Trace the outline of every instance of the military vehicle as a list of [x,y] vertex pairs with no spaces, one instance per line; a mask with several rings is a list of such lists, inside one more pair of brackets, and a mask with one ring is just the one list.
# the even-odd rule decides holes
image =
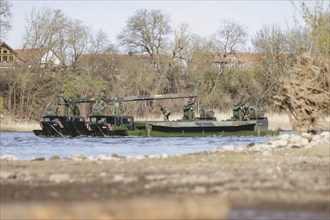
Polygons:
[[77,103],[90,102],[96,102],[92,99],[64,99],[64,91],[61,91],[57,97],[55,101],[48,103],[45,110],[43,118],[40,122],[40,126],[43,130],[33,130],[34,134],[38,136],[55,137],[63,137],[68,136],[72,137],[84,135],[90,135],[90,131],[86,127],[84,118],[80,116],[80,112]]
[[128,132],[133,135],[148,136],[163,136],[167,137],[172,136],[178,137],[193,136],[226,136],[249,135],[275,135],[279,133],[268,129],[268,119],[265,117],[262,109],[255,106],[248,106],[244,103],[239,103],[233,107],[233,115],[230,119],[219,121],[214,116],[214,111],[203,106],[197,105],[197,113],[199,113],[199,117],[196,117],[194,108],[195,102],[194,98],[190,98],[187,104],[183,108],[183,116],[181,120],[169,121],[167,115],[163,115],[166,120],[162,121],[141,121],[135,122],[135,127],[134,132]]
[[[190,98],[197,97],[197,95],[193,93],[190,94],[166,94],[158,95],[136,96],[119,97],[107,98],[109,99],[104,98],[104,102],[94,105],[90,116],[89,117],[88,124],[91,128],[93,135],[98,136],[124,136],[135,135],[135,131],[137,130],[133,116],[125,116],[121,115],[123,112],[122,105],[124,102],[141,101],[147,101],[158,100],[171,99]],[[112,115],[106,115],[105,111],[107,103],[113,106]],[[145,124],[145,122],[142,123]]]
[[[105,91],[102,91],[99,98],[85,98],[65,99],[62,92],[58,97],[57,101],[48,104],[45,114],[41,123],[42,130],[36,130],[32,131],[38,136],[57,137],[96,136],[106,137],[117,136],[158,136],[162,137],[183,136],[216,136],[239,135],[275,135],[278,133],[268,129],[268,120],[264,115],[263,110],[254,106],[248,106],[242,101],[233,107],[233,117],[230,119],[219,121],[214,116],[214,111],[200,105],[196,94],[166,94],[160,95],[138,96],[118,97],[106,98]],[[167,108],[159,104],[160,109],[164,116],[164,121],[135,121],[132,116],[124,116],[122,106],[123,102],[140,101],[145,101],[169,99],[178,99],[181,98],[189,98],[188,103],[183,106],[183,116],[180,120],[170,121],[169,117],[171,113]],[[79,109],[77,105],[81,103],[94,103],[90,116],[86,119],[79,115]],[[107,115],[106,110],[108,105],[113,105],[112,115]],[[197,113],[200,115],[197,117],[195,113],[195,107],[197,99]]]
[[[135,129],[134,122],[134,118],[131,116],[125,116],[121,115],[123,112],[122,105],[124,102],[137,101],[145,101],[169,99],[173,99],[197,97],[195,94],[168,94],[158,95],[138,96],[118,97],[106,98],[105,91],[101,91],[100,98],[73,98],[65,99],[63,90],[56,98],[56,100],[47,105],[43,118],[40,122],[41,130],[33,130],[34,134],[38,136],[55,137],[65,137],[88,136],[127,136],[130,134],[127,132]],[[81,103],[94,103],[91,113],[87,119],[80,116],[79,109],[77,105]],[[107,105],[113,105],[112,115],[107,115]]]

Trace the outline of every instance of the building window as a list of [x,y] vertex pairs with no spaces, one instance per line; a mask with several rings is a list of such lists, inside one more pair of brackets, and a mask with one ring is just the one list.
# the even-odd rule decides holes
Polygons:
[[6,62],[7,60],[7,56],[3,56],[3,61]]
[[9,58],[10,62],[13,62],[14,58],[13,60],[13,56],[10,56]]
[[7,50],[4,50],[3,53],[6,54],[7,54]]

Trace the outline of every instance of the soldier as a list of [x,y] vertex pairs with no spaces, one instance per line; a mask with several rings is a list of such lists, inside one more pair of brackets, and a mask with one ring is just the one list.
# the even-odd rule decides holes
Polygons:
[[189,98],[187,105],[186,104],[183,108],[184,114],[183,119],[186,120],[194,120],[195,118],[194,105],[196,101],[195,98],[191,98],[193,97]]
[[98,98],[92,109],[92,115],[104,115],[106,114],[105,110],[106,112],[106,104],[105,102],[106,98],[105,93],[105,89],[102,89],[99,96],[99,100]]
[[66,99],[67,105],[66,103],[67,109],[67,116],[78,116],[80,115],[80,111],[78,106],[75,102],[74,103],[70,97],[67,101]]
[[241,96],[239,103],[237,105],[239,108],[239,120],[249,120],[251,117],[249,110],[249,108],[247,104],[247,100],[245,96],[242,93]]

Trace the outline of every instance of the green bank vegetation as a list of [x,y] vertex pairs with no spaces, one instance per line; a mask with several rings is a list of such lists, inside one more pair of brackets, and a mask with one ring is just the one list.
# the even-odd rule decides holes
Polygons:
[[[107,97],[172,93],[184,93],[197,92],[203,104],[213,108],[220,112],[227,112],[244,95],[250,104],[264,106],[267,112],[278,112],[282,106],[275,105],[273,96],[283,94],[283,82],[291,79],[291,68],[296,67],[297,57],[306,52],[316,66],[323,65],[319,60],[328,58],[330,54],[330,24],[329,3],[321,2],[295,2],[298,13],[304,20],[303,24],[296,22],[295,27],[284,29],[275,25],[263,26],[251,39],[247,38],[247,29],[244,25],[230,19],[222,20],[212,36],[204,37],[191,33],[188,24],[183,24],[175,29],[172,28],[169,17],[157,10],[139,10],[128,19],[126,26],[118,37],[119,45],[111,44],[102,30],[95,32],[80,22],[72,20],[58,10],[49,9],[35,10],[27,17],[27,32],[24,36],[24,46],[28,48],[45,48],[53,50],[64,62],[62,66],[41,68],[37,66],[28,67],[19,63],[13,68],[1,73],[0,82],[0,94],[3,99],[3,105],[0,98],[0,110],[17,118],[38,120],[42,115],[46,104],[54,98],[60,90],[64,89],[66,97],[96,97],[102,89],[106,89]],[[220,67],[214,64],[212,60],[216,54],[230,54],[235,56],[238,61],[244,57],[244,49],[249,39],[253,45],[250,53],[257,55],[258,60],[255,64],[243,68],[239,65]],[[161,113],[154,102],[124,103],[125,114],[141,117],[160,116]],[[183,103],[179,100],[165,100],[161,102],[175,113],[180,112]],[[316,80],[326,80],[324,90],[329,93],[329,67],[325,67],[322,77]],[[82,115],[87,116],[91,108],[88,103],[80,106]],[[158,21],[151,26],[151,20]],[[326,106],[330,100],[325,100]]]

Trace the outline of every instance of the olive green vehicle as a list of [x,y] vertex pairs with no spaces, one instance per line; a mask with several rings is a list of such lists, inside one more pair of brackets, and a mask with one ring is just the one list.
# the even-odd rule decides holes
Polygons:
[[[230,119],[219,121],[214,116],[214,111],[199,105],[197,95],[193,93],[189,94],[169,94],[142,96],[134,96],[106,98],[104,90],[101,93],[99,98],[83,98],[65,99],[62,91],[57,98],[57,100],[48,104],[43,118],[40,123],[42,130],[33,130],[34,134],[38,136],[49,137],[66,137],[89,136],[107,137],[118,136],[141,136],[164,137],[183,137],[206,136],[222,136],[263,135],[277,135],[279,132],[268,130],[268,119],[264,115],[262,110],[254,106],[246,106],[245,102],[241,102],[233,107],[233,115]],[[145,101],[171,99],[184,99],[188,99],[188,103],[183,106],[183,116],[180,120],[170,121],[169,117],[171,113],[166,107],[159,105],[160,109],[164,116],[164,121],[135,121],[133,117],[123,115],[122,105],[124,102],[139,101]],[[86,119],[80,116],[78,105],[81,103],[94,103],[90,116]],[[112,115],[107,115],[106,110],[108,105],[113,105]],[[197,99],[197,109],[195,109],[196,101]]]
[[199,117],[195,117],[195,111],[194,106],[195,102],[191,99],[189,99],[188,104],[184,105],[183,110],[183,115],[182,119],[174,121],[168,120],[168,115],[164,114],[164,121],[136,121],[133,130],[128,132],[129,135],[136,136],[146,136],[169,137],[180,137],[203,136],[240,136],[253,135],[257,136],[266,135],[277,135],[279,132],[268,130],[268,119],[264,115],[263,111],[254,106],[247,106],[240,104],[233,106],[233,115],[230,119],[219,121],[214,116],[214,111],[207,109],[203,106],[197,106],[197,112],[199,112]]

